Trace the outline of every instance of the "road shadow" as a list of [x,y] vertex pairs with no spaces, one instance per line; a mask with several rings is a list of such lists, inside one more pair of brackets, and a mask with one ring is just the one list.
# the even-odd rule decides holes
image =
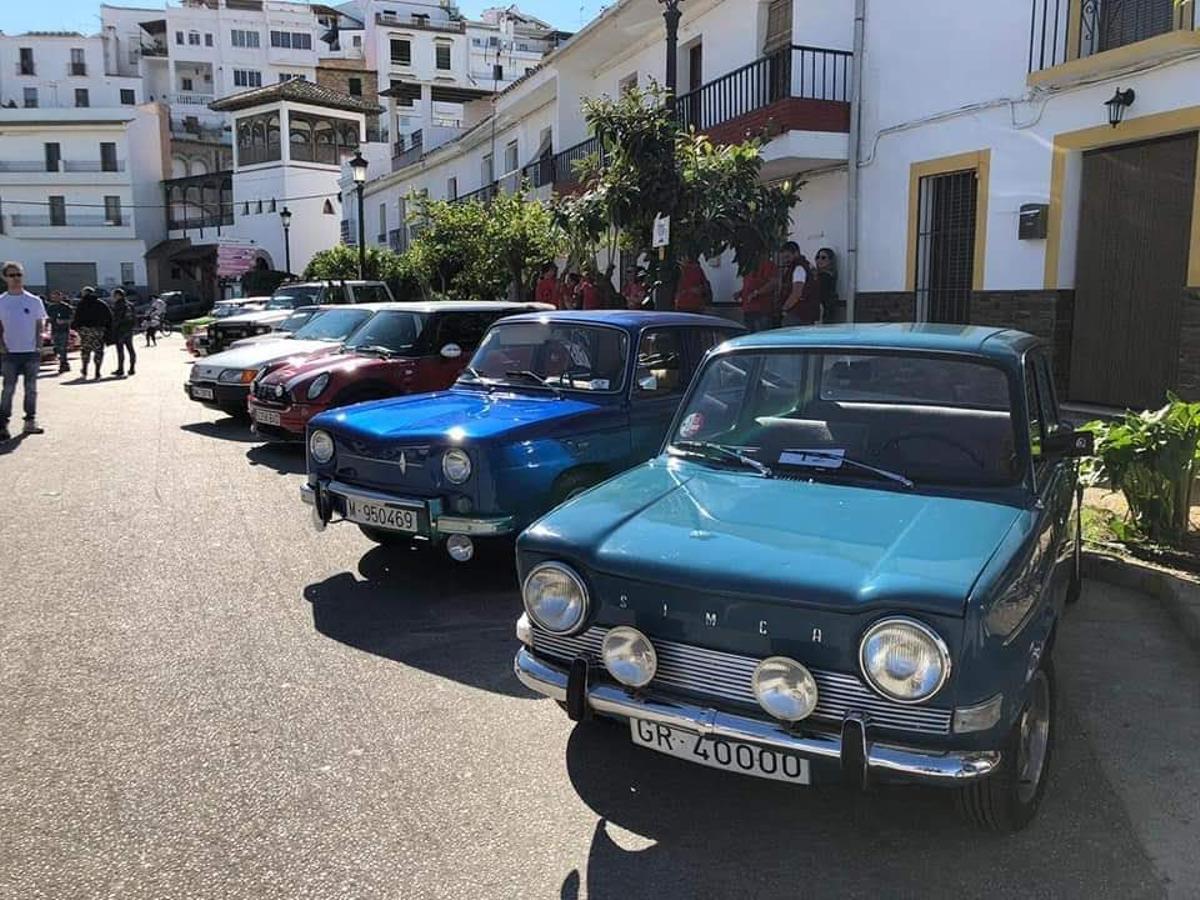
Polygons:
[[260,440],[250,432],[248,423],[243,420],[231,417],[226,417],[213,422],[198,422],[188,423],[180,426],[181,430],[208,437],[243,443],[256,443]]
[[1068,715],[1061,718],[1060,749],[1039,817],[1026,831],[1009,837],[980,832],[958,820],[949,791],[906,786],[876,788],[864,794],[840,786],[796,787],[705,768],[632,745],[627,724],[600,720],[575,726],[565,753],[569,777],[580,798],[598,815],[586,865],[586,884],[578,869],[565,874],[560,895],[565,900],[581,897],[744,896],[782,897],[921,896],[1097,896],[1086,885],[1105,885],[1104,896],[1137,897],[1161,896],[1161,884],[1089,749],[1076,718]]
[[306,473],[306,461],[303,444],[266,443],[248,449],[245,456],[252,466],[269,468],[282,475],[297,475]]
[[304,597],[312,606],[314,625],[319,633],[347,645],[464,684],[503,695],[532,698],[512,674],[512,660],[517,647],[514,630],[522,609],[510,544],[481,549],[480,555],[468,565],[451,562],[440,548],[402,549],[375,547],[361,558],[357,577],[347,571],[305,588]]
[[9,440],[0,442],[0,456],[11,454],[16,451],[27,438],[31,436],[22,432],[13,433]]

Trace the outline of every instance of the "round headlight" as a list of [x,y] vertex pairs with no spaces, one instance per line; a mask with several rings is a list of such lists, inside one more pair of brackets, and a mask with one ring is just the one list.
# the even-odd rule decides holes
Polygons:
[[951,665],[948,648],[938,635],[928,627],[914,620],[894,618],[878,621],[863,636],[859,651],[860,666],[868,682],[885,697],[903,703],[915,703],[928,699],[938,692],[949,677]]
[[445,453],[442,459],[442,468],[446,478],[452,483],[461,484],[467,481],[471,476],[472,466],[469,455],[461,449],[451,449]]
[[309,438],[309,452],[315,462],[322,464],[328,463],[333,458],[335,450],[333,437],[327,432],[322,430],[315,430]]
[[606,634],[602,642],[601,652],[604,664],[609,673],[618,681],[628,686],[638,688],[645,686],[654,678],[657,668],[657,658],[655,649],[647,637],[635,629],[624,625],[612,629]]
[[549,632],[557,634],[568,634],[578,628],[586,616],[588,604],[587,590],[579,576],[568,567],[560,563],[548,562],[536,566],[527,577],[523,586],[523,601],[530,618],[540,627]]
[[329,383],[330,377],[330,373],[321,373],[309,384],[306,395],[309,400],[314,400],[325,390]]
[[762,661],[757,667],[752,677],[752,684],[756,698],[764,710],[772,716],[783,721],[794,722],[804,719],[810,715],[817,705],[818,693],[816,682],[807,668],[794,660],[784,657],[771,657]]

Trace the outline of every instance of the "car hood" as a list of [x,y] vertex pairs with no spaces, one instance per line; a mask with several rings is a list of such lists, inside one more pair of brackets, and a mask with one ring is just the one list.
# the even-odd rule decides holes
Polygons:
[[313,420],[312,425],[332,427],[344,436],[368,440],[403,438],[418,440],[483,440],[507,435],[526,427],[591,414],[599,408],[599,404],[585,399],[560,397],[548,392],[543,395],[454,389],[445,391],[392,398],[328,412]]
[[522,539],[523,550],[580,556],[588,566],[610,575],[747,598],[855,613],[879,605],[961,616],[976,580],[1022,512],[1018,507],[988,501],[839,483],[779,479],[761,480],[749,473],[719,470],[660,457],[600,486],[552,512],[531,527]]
[[262,310],[258,311],[242,313],[218,320],[222,325],[257,324],[286,320],[295,310]]
[[333,348],[337,344],[321,341],[308,341],[277,337],[273,340],[252,343],[247,346],[239,346],[205,358],[203,366],[220,369],[231,368],[247,369],[260,367],[270,362],[296,355],[302,355]]
[[337,372],[349,378],[362,377],[375,368],[403,366],[407,363],[409,367],[415,367],[417,360],[394,357],[390,358],[346,352],[331,352],[314,357],[303,357],[288,360],[275,368],[262,378],[264,383],[281,383],[290,385],[296,381],[314,377],[324,372]]

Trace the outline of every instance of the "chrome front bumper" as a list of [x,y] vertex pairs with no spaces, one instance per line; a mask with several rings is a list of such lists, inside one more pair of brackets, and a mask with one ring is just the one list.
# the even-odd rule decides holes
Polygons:
[[[317,504],[316,497],[318,489],[332,495],[359,499],[394,505],[418,505],[428,510],[431,530],[435,536],[442,535],[460,534],[475,537],[499,536],[512,533],[514,529],[514,518],[510,516],[492,517],[470,517],[445,515],[441,513],[442,505],[439,499],[412,501],[389,494],[362,489],[336,481],[328,481],[316,487],[307,483],[301,485],[300,492],[302,502],[314,507],[314,514],[320,519],[319,509],[332,510],[331,504]],[[322,520],[322,526],[330,521],[332,517]]]
[[[591,710],[599,714],[652,721],[704,735],[761,745],[812,759],[841,764],[843,768],[860,760],[865,771],[853,774],[865,783],[869,778],[954,787],[991,774],[1002,760],[999,751],[957,751],[939,752],[869,741],[865,722],[856,719],[856,730],[843,729],[842,734],[796,734],[775,723],[694,705],[640,695],[611,684],[587,684],[586,701]],[[539,658],[522,646],[514,661],[514,673],[527,688],[561,702],[568,702],[569,671]],[[850,747],[844,739],[847,734],[860,735],[861,746]]]

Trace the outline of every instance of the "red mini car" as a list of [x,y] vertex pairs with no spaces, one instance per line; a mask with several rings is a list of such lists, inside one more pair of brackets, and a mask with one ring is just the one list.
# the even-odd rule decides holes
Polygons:
[[380,310],[349,337],[339,350],[312,358],[291,358],[266,367],[254,382],[247,403],[255,434],[269,441],[303,441],[308,419],[331,408],[400,395],[446,389],[454,383],[493,322],[509,314],[552,309],[544,304],[495,302],[444,302],[380,304]]

